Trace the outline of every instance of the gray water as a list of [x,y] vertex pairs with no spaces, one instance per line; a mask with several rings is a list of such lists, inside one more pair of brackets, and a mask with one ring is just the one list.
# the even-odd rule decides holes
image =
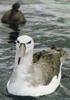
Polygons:
[[[14,97],[6,95],[7,94],[6,90],[6,86],[7,82],[8,81],[12,71],[11,66],[14,66],[15,53],[16,49],[15,47],[15,43],[10,43],[8,42],[9,40],[10,33],[12,30],[5,26],[0,23],[0,100],[70,100],[70,1],[68,0],[46,0],[47,2],[47,4],[41,3],[39,1],[35,0],[20,0],[20,1],[22,4],[20,9],[24,14],[26,18],[27,22],[25,25],[20,27],[20,31],[21,30],[19,35],[27,34],[28,35],[32,36],[35,42],[35,46],[34,50],[38,51],[42,49],[48,49],[46,48],[53,44],[54,44],[58,47],[63,48],[67,51],[68,55],[66,60],[62,67],[62,74],[64,74],[69,77],[64,77],[61,81],[63,87],[59,87],[53,94],[47,96],[37,97],[39,98],[23,97]],[[0,18],[6,10],[10,9],[12,4],[18,0],[0,0]]]

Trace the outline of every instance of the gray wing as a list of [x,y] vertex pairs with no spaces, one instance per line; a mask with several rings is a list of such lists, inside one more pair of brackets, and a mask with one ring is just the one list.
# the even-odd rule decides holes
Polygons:
[[36,75],[35,73],[35,78],[37,76],[36,80],[37,84],[44,84],[45,85],[49,83],[53,77],[53,76],[57,75],[58,78],[58,74],[60,69],[60,63],[61,63],[60,59],[63,55],[64,57],[65,51],[61,49],[57,49],[56,52],[55,54],[55,52],[45,51],[45,50],[38,52],[33,55],[33,59],[34,65],[36,67],[34,67]]

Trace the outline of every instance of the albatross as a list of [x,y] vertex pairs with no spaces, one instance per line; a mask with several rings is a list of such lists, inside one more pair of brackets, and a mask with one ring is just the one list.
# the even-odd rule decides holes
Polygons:
[[60,84],[61,78],[61,68],[65,58],[66,52],[62,49],[55,48],[53,45],[52,47],[47,49],[48,50],[43,50],[35,53],[33,52],[34,46],[34,42],[32,38],[33,37],[31,37],[27,35],[22,35],[24,36],[20,36],[17,38],[16,45],[16,49],[15,62],[15,66],[14,66],[12,74],[7,84],[7,87],[8,93],[13,95],[20,96],[29,96],[36,97],[50,94],[54,92]]

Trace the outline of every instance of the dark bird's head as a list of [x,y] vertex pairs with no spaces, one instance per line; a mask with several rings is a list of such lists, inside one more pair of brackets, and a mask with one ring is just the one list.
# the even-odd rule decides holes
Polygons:
[[13,11],[14,10],[18,10],[20,8],[20,4],[18,3],[14,3],[12,6]]

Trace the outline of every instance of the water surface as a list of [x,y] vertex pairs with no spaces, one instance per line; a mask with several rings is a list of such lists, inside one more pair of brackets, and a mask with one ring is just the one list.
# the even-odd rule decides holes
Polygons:
[[[38,50],[38,51],[42,49],[48,49],[46,48],[53,44],[54,44],[58,47],[63,48],[68,52],[68,56],[65,62],[62,67],[62,73],[63,73],[68,76],[70,76],[70,1],[64,0],[47,0],[47,4],[41,3],[38,2],[40,1],[33,2],[32,0],[29,2],[25,2],[22,0],[21,0],[22,4],[21,8],[20,9],[24,14],[26,18],[27,22],[25,25],[20,27],[20,31],[21,30],[19,35],[27,34],[28,35],[32,36],[35,42],[35,46],[34,50]],[[12,71],[11,66],[14,66],[15,52],[16,51],[15,47],[15,43],[9,43],[9,39],[10,33],[12,30],[5,26],[0,23],[0,100],[52,100],[70,100],[70,82],[70,78],[68,77],[61,80],[62,85],[63,83],[64,88],[59,87],[53,94],[46,96],[36,98],[24,97],[11,97],[6,95],[4,95],[8,93],[6,93],[6,85],[8,80],[10,76]],[[1,17],[5,11],[11,8],[12,3],[13,3],[17,0],[1,0],[0,3],[0,19]]]

